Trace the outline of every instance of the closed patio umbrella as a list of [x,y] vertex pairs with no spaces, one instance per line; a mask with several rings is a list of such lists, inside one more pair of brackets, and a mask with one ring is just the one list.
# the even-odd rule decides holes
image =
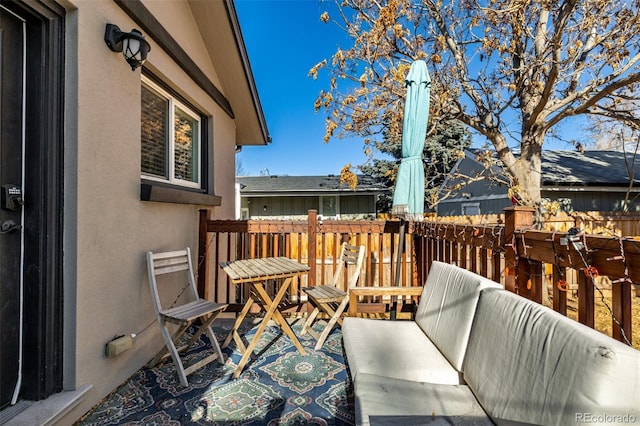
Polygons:
[[406,220],[414,220],[419,221],[423,220],[424,206],[425,175],[422,157],[426,135],[430,100],[430,86],[431,82],[426,63],[421,60],[413,61],[405,81],[407,90],[403,120],[402,149],[402,157],[397,176],[392,207],[392,214]]
[[[422,157],[426,135],[430,100],[430,86],[431,82],[426,63],[420,59],[412,63],[408,74],[405,80],[405,85],[407,89],[403,119],[402,148],[402,157],[397,176],[392,206],[392,214],[400,218],[399,244],[397,257],[395,281],[395,286],[399,285],[399,278],[401,270],[401,263],[405,234],[405,220],[422,221],[424,210],[425,172]],[[395,301],[391,314],[393,319],[395,316]]]

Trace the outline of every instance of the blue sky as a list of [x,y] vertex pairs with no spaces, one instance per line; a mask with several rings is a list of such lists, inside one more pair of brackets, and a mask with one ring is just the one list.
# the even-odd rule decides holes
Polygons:
[[[308,69],[327,57],[328,61],[339,45],[347,47],[349,42],[341,31],[333,23],[323,24],[318,17],[334,3],[317,0],[235,0],[235,5],[254,77],[272,141],[268,146],[245,147],[237,157],[242,175],[256,176],[268,171],[270,175],[315,175],[338,174],[343,166],[348,163],[357,166],[365,161],[362,141],[358,139],[345,140],[333,139],[328,143],[323,142],[325,130],[325,116],[323,111],[316,113],[313,106],[319,92],[329,87],[327,73],[320,72],[317,80],[308,77]],[[576,138],[577,126],[574,121],[573,125],[564,124],[555,129],[569,139]],[[544,149],[573,149],[572,145],[547,138]],[[474,139],[474,147],[484,143],[484,138]]]
[[315,114],[314,103],[320,90],[329,88],[326,75],[314,80],[307,76],[310,68],[325,58],[329,59],[341,42],[346,47],[343,34],[335,25],[322,23],[318,18],[330,3],[323,4],[318,0],[235,0],[235,5],[254,77],[272,141],[268,146],[245,147],[237,157],[244,175],[258,176],[261,171],[267,169],[271,175],[314,175],[339,174],[342,167],[348,163],[359,165],[365,160],[362,143],[357,140],[345,140],[333,139],[328,143],[323,142],[325,130],[325,114],[321,111]]

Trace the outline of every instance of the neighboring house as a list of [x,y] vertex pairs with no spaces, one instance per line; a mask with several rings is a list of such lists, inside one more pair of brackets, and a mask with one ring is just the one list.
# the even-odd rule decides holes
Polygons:
[[[25,424],[56,423],[69,425],[144,365],[163,345],[151,301],[144,252],[180,249],[190,245],[197,257],[199,208],[211,208],[216,219],[234,219],[235,150],[241,145],[266,145],[269,138],[232,0],[207,1],[101,0],[19,0],[0,2],[1,146],[0,183],[3,193],[0,215],[0,323],[2,327],[0,347],[0,423],[6,422],[9,414],[30,405],[19,417],[29,419]],[[124,31],[139,29],[151,47],[146,63],[133,72],[121,53],[112,52],[104,41],[107,24],[114,24]],[[116,336],[137,333],[133,348],[112,359],[105,357],[105,344]]]
[[[557,200],[574,211],[621,211],[629,187],[630,179],[625,162],[625,154],[617,151],[542,151],[542,170],[541,197],[553,200]],[[507,188],[483,180],[467,184],[454,195],[439,202],[437,212],[439,216],[460,215],[495,214],[501,213],[504,208],[513,205],[507,194]],[[458,171],[466,175],[475,175],[483,170],[483,165],[477,161],[475,152],[467,150],[463,159],[459,160],[452,170],[451,177]],[[635,172],[633,172],[633,186],[630,191],[629,202],[629,211],[640,211],[640,158],[635,160]],[[449,186],[456,180],[452,177],[442,185]],[[633,164],[633,154],[627,154],[629,165]]]
[[315,209],[322,218],[331,219],[353,219],[376,218],[378,213],[376,206],[379,195],[388,190],[370,176],[358,175],[358,184],[355,189],[351,189],[348,184],[340,182],[340,176],[335,175],[321,176],[273,176],[245,177],[237,177],[236,182],[240,185],[241,207],[240,218],[245,219],[306,219],[308,210]]

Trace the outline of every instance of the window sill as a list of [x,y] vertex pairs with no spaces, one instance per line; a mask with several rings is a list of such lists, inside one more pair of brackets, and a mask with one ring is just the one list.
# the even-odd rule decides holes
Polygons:
[[144,201],[163,202],[168,203],[197,205],[216,206],[221,206],[221,197],[200,192],[193,191],[186,189],[171,187],[160,184],[145,182],[141,182],[140,199]]

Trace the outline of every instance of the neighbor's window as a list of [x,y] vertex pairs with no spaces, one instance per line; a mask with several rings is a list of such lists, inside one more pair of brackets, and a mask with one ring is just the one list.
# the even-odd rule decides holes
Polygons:
[[336,218],[338,212],[337,201],[337,197],[333,196],[321,196],[321,204],[322,208],[321,215],[326,218]]
[[462,214],[465,215],[479,215],[481,214],[480,209],[480,203],[476,202],[477,203],[463,203],[462,206]]
[[141,96],[141,171],[144,178],[169,182],[177,185],[200,188],[201,179],[200,170],[201,144],[201,122],[200,115],[154,83],[143,77]]

